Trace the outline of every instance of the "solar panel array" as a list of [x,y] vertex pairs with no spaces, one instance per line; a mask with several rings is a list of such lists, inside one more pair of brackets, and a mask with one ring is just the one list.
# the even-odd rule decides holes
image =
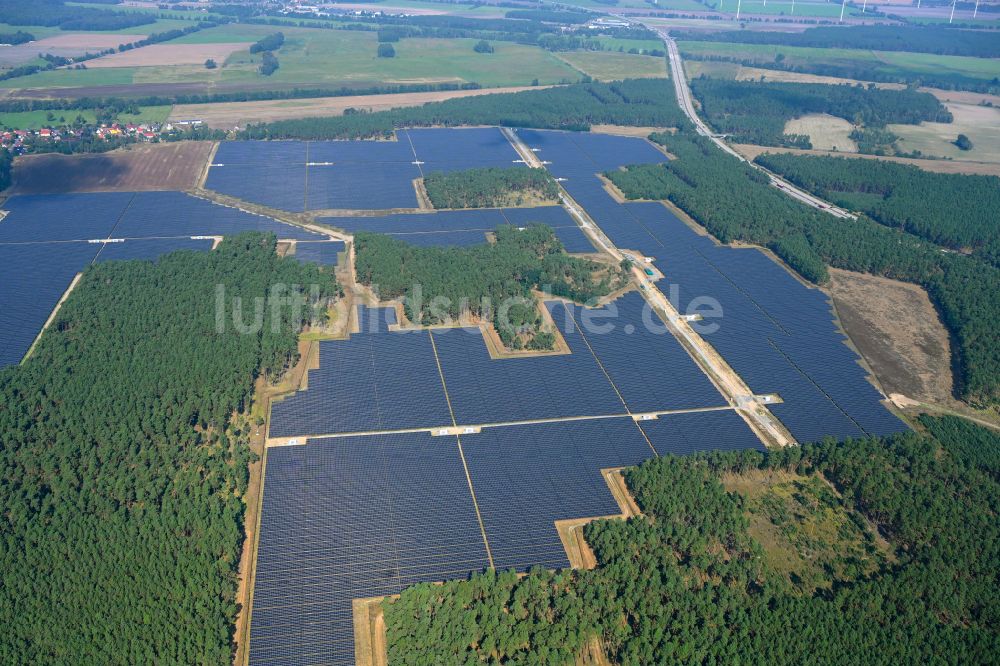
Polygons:
[[708,237],[700,236],[658,203],[619,204],[608,195],[595,174],[629,164],[666,162],[666,157],[649,144],[637,139],[551,131],[519,130],[520,137],[543,158],[554,175],[566,179],[562,185],[619,248],[636,250],[655,259],[654,264],[679,291],[677,306],[683,314],[697,297],[710,296],[722,306],[724,317],[708,323],[719,323],[718,331],[703,335],[757,393],[779,393],[785,401],[770,408],[799,441],[813,441],[829,435],[839,438],[869,434],[878,435],[904,430],[906,426],[879,403],[883,395],[866,380],[866,373],[834,323],[831,304],[821,291],[805,287],[759,251],[718,246]]
[[519,425],[485,430],[481,434],[462,437],[464,453],[495,566],[500,569],[512,568],[523,571],[535,565],[556,568],[569,567],[569,562],[553,522],[560,520],[620,514],[620,510],[599,470],[606,468],[636,465],[654,454],[633,420],[621,418]]
[[273,448],[268,451],[252,609],[249,659],[251,664],[354,664],[352,599],[394,594],[415,582],[453,579],[488,566],[485,546],[454,437],[434,438],[424,433],[310,440],[309,445]]
[[653,446],[660,455],[684,455],[708,450],[727,451],[749,449],[766,450],[750,428],[736,412],[731,410],[718,410],[660,415],[656,420],[640,421],[641,427]]
[[297,243],[294,257],[301,262],[312,262],[327,266],[336,266],[338,263],[338,254],[346,250],[344,241],[303,241]]
[[566,210],[559,205],[527,208],[481,209],[440,211],[432,213],[407,213],[376,216],[340,216],[318,218],[322,223],[351,232],[364,231],[388,234],[412,244],[420,246],[469,246],[487,242],[486,234],[500,226],[508,224],[520,227],[536,224],[545,224],[551,227],[569,253],[594,252],[594,247]]
[[75,275],[93,262],[121,259],[153,259],[177,249],[209,250],[212,245],[212,239],[195,239],[191,236],[217,236],[249,230],[270,231],[283,238],[317,239],[323,236],[272,219],[223,206],[179,192],[116,192],[71,194],[13,196],[3,204],[7,214],[0,226],[0,368],[20,362]]
[[309,371],[308,388],[272,405],[270,433],[272,437],[378,431],[451,425],[452,421],[436,364],[429,333],[424,330],[392,333],[352,335],[347,341],[324,341],[320,343],[320,368]]
[[722,396],[702,370],[692,361],[689,355],[639,293],[630,292],[605,307],[589,309],[571,305],[565,306],[592,350],[632,413],[696,408],[725,404]]
[[[726,406],[724,398],[637,293],[629,293],[605,308],[589,310],[555,301],[546,304],[571,353],[492,359],[478,327],[386,333],[385,325],[370,326],[372,319],[384,321],[384,311],[359,307],[360,333],[344,341],[320,342],[320,368],[309,371],[308,388],[272,405],[270,437],[288,437],[450,426],[449,402],[459,426],[558,418],[596,416]],[[440,382],[443,374],[447,395]]]
[[244,200],[291,211],[339,209],[380,210],[419,207],[413,181],[432,171],[449,171],[493,166],[508,167],[518,163],[520,157],[498,128],[399,130],[396,141],[267,141],[225,142],[220,145],[209,171],[206,187]]

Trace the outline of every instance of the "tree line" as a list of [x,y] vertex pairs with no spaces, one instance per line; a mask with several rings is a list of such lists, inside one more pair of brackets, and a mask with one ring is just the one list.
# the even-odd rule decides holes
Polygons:
[[[317,284],[324,299],[337,289],[331,273],[276,256],[274,235],[251,233],[225,239],[214,252],[176,252],[153,261],[106,262],[89,267],[27,362],[0,372],[0,566],[4,574],[0,594],[0,662],[12,665],[46,663],[169,663],[230,664],[249,462],[250,411],[256,377],[274,376],[296,360],[300,321],[291,307],[272,307],[274,298],[289,297]],[[253,328],[256,298],[263,299],[261,327]],[[218,288],[225,289],[224,312],[216,306]],[[276,296],[270,288],[279,282],[290,288]],[[251,329],[243,333],[232,323],[235,316]]]
[[[599,564],[593,571],[530,571],[526,576],[488,571],[465,581],[416,585],[384,605],[389,663],[399,665],[436,663],[575,664],[584,646],[599,638],[611,662],[632,665],[663,663],[746,663],[797,664],[810,662],[866,664],[933,663],[979,663],[996,653],[999,603],[994,588],[1000,569],[1000,528],[993,511],[1000,503],[1000,435],[960,419],[921,417],[921,432],[838,443],[833,441],[769,451],[710,453],[653,459],[625,473],[626,482],[644,515],[630,519],[593,521],[584,531]],[[764,548],[750,536],[742,495],[727,491],[720,478],[753,470],[794,473],[830,483],[854,510],[888,538],[895,559],[875,571],[812,593],[794,590],[763,567]]]
[[994,323],[1000,320],[1000,269],[971,257],[941,251],[940,247],[901,230],[889,228],[864,216],[857,220],[832,219],[826,214],[794,201],[769,185],[767,176],[720,150],[708,139],[687,130],[673,134],[656,134],[651,137],[678,158],[663,165],[643,165],[605,174],[628,198],[670,200],[723,242],[743,241],[768,247],[804,277],[819,284],[828,280],[827,265],[916,283],[926,288],[942,315],[943,323],[954,336],[957,364],[957,393],[970,403],[988,405],[1000,403],[1000,332]]
[[1000,267],[1000,225],[997,220],[1000,209],[1000,180],[997,176],[932,173],[911,165],[880,160],[765,153],[756,158],[756,162],[783,176],[795,184],[843,207],[862,212],[879,223],[911,233],[938,245],[957,250],[969,251]]
[[370,113],[356,113],[335,117],[308,118],[250,125],[239,136],[245,139],[336,139],[389,137],[397,127],[432,126],[450,126],[476,124],[580,130],[588,130],[592,124],[608,124],[665,127],[675,126],[685,121],[673,98],[673,92],[659,80],[639,79],[608,83],[588,83],[554,88],[462,98],[430,103],[418,107],[402,108]]
[[280,49],[284,42],[285,38],[283,33],[279,31],[268,35],[264,37],[250,46],[249,51],[252,54],[263,52],[274,51]]
[[842,118],[857,125],[883,127],[888,123],[917,124],[923,121],[952,122],[951,113],[932,95],[911,89],[889,90],[857,85],[840,85],[738,81],[699,77],[691,82],[692,91],[699,101],[706,119],[717,131],[729,135],[736,142],[764,145],[812,148],[807,135],[786,135],[784,129],[787,121],[807,114],[824,113]]
[[9,25],[38,25],[50,27],[57,26],[62,30],[90,31],[95,30],[116,30],[150,24],[156,22],[156,16],[148,13],[132,12],[124,12],[68,5],[62,0],[32,0],[28,2],[21,0],[0,0],[0,14],[3,18],[3,22]]
[[510,167],[506,168],[491,167],[449,172],[430,172],[423,179],[427,194],[434,208],[439,209],[492,208],[522,205],[525,197],[532,196],[551,201],[557,201],[559,197],[558,187],[549,173],[543,168]]
[[[359,232],[355,237],[357,281],[376,289],[381,299],[402,298],[407,318],[420,326],[455,321],[468,314],[492,323],[501,340],[508,349],[551,349],[555,340],[550,331],[545,331],[532,290],[545,288],[553,295],[583,303],[610,293],[624,284],[628,274],[618,266],[612,270],[593,261],[568,255],[551,228],[543,225],[532,225],[523,229],[504,224],[494,230],[495,242],[463,247],[429,247],[415,246],[387,235]],[[505,312],[500,308],[506,304],[511,307]]]
[[12,33],[0,33],[0,44],[16,45],[34,41],[35,37],[30,33],[19,30]]
[[955,30],[941,25],[925,26],[883,25],[856,25],[845,27],[822,26],[809,28],[800,32],[765,31],[755,30],[728,30],[719,32],[699,31],[672,31],[674,38],[680,41],[692,41],[779,45],[799,47],[853,49],[884,51],[899,51],[988,58],[1000,58],[1000,41],[994,31],[974,30]]

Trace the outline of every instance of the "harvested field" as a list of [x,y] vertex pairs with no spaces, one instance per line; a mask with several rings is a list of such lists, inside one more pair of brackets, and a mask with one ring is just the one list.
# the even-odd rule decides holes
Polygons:
[[64,57],[74,57],[90,52],[95,53],[107,49],[116,48],[121,44],[134,42],[146,38],[146,34],[111,34],[96,32],[72,33],[55,35],[28,43],[0,48],[0,66],[15,66],[32,60],[46,53]]
[[849,136],[854,127],[849,121],[826,114],[810,114],[787,122],[784,129],[784,134],[803,134],[809,136],[810,141],[814,148],[826,150],[846,150],[852,152],[857,151],[857,145]]
[[1000,176],[1000,163],[994,163],[960,160],[926,159],[907,158],[890,156],[880,156],[840,151],[833,151],[813,149],[809,150],[790,148],[760,146],[748,144],[731,144],[734,149],[749,159],[753,159],[757,156],[764,153],[785,153],[803,155],[837,156],[864,159],[877,159],[913,165],[929,172],[945,173],[979,174]]
[[212,149],[212,142],[179,142],[166,144],[139,145],[103,154],[69,155],[44,154],[20,157],[15,162],[11,194],[33,194],[79,192],[187,190],[196,187]]
[[269,122],[306,117],[342,115],[345,109],[351,108],[378,111],[401,107],[417,106],[430,102],[487,94],[523,91],[528,87],[504,87],[488,89],[421,92],[392,94],[310,98],[301,99],[202,104],[175,105],[170,116],[170,120],[198,118],[210,127],[227,129],[253,122]]
[[925,291],[918,286],[881,277],[830,268],[831,280],[830,289],[842,324],[853,342],[872,368],[887,394],[896,393],[925,402],[948,403],[952,401],[952,376],[949,337]]
[[250,42],[233,42],[227,43],[192,44],[156,44],[98,58],[87,63],[88,68],[134,67],[188,65],[203,65],[209,58],[221,63],[232,53],[246,48]]
[[[984,162],[1000,162],[1000,108],[950,102],[944,104],[954,116],[952,123],[935,123],[925,122],[915,126],[911,125],[891,124],[886,127],[901,137],[898,146],[906,152],[918,150],[923,154],[956,159],[974,160]],[[953,143],[959,133],[965,134],[972,140],[973,148],[967,151],[960,150]]]

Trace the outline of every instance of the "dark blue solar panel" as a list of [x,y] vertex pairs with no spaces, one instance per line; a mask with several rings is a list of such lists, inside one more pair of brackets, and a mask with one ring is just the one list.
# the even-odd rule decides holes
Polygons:
[[421,175],[418,167],[407,162],[393,163],[375,163],[353,162],[323,166],[309,166],[307,180],[307,207],[311,210],[338,209],[380,210],[400,208],[416,208],[419,204],[414,183]]
[[[432,331],[456,420],[461,424],[475,424],[573,416],[592,416],[625,413],[625,407],[583,340],[578,330],[568,331],[564,336],[571,350],[571,354],[495,359],[491,358],[478,329],[441,329]],[[550,308],[557,323],[566,320],[561,304],[555,303]]]
[[631,417],[524,425],[486,429],[479,434],[462,436],[462,445],[496,568],[525,570],[534,565],[556,568],[569,566],[565,552],[553,523],[558,520],[620,514],[620,510],[600,472],[604,468],[635,465],[655,455]]
[[20,245],[0,245],[0,367],[17,364],[21,361],[75,275],[86,267],[94,258],[100,248],[99,244],[83,243],[32,243]]
[[461,578],[488,565],[486,551],[455,438],[417,434],[319,439],[304,445],[268,449],[250,633],[250,663],[309,663],[354,664],[351,599],[393,594],[413,583]]
[[[236,198],[278,209],[298,212],[305,210],[306,200],[305,191],[307,167],[303,161],[281,161],[279,157],[270,158],[270,142],[265,142],[261,150],[266,161],[244,164],[224,163],[224,166],[211,166],[204,187]],[[230,145],[227,141],[221,145]]]
[[447,232],[457,231],[491,231],[506,222],[504,215],[498,209],[477,209],[473,210],[440,211],[432,213],[398,214],[375,216],[352,216],[319,218],[319,222],[349,231],[369,231],[379,233]]
[[274,233],[278,238],[291,239],[322,239],[321,235],[296,226],[279,222],[273,219],[178,192],[141,192],[135,194],[131,203],[122,215],[112,235],[118,238],[136,238],[211,235],[233,235],[245,231],[260,231]]
[[581,228],[577,227],[562,227],[554,230],[556,236],[564,246],[566,252],[573,253],[590,253],[596,251],[593,245]]
[[299,262],[313,262],[327,266],[336,266],[338,263],[338,254],[346,249],[344,241],[328,241],[306,242],[301,241],[296,244],[295,257]]
[[[582,335],[619,391],[631,411],[637,413],[727,405],[726,401],[640,294],[631,291],[605,307],[590,309],[569,305],[565,309],[573,318],[571,324],[579,327]],[[563,330],[567,324],[557,319],[557,324]]]
[[370,163],[402,162],[411,163],[416,160],[413,150],[404,132],[396,141],[314,141],[308,143],[308,161],[312,163],[330,162],[339,163],[355,162]]
[[309,371],[308,388],[273,404],[269,436],[279,437],[404,429],[422,427],[450,426],[452,422],[428,333],[424,331],[355,334],[345,341],[324,341],[320,343],[320,368]]
[[426,247],[466,247],[487,242],[486,232],[477,230],[466,231],[432,232],[416,233],[390,234],[394,237],[411,245]]
[[4,203],[2,208],[10,212],[0,223],[0,243],[103,239],[109,237],[119,218],[133,197],[133,193],[86,193],[82,194],[58,194],[13,196]]
[[742,418],[734,410],[723,410],[662,415],[655,420],[641,421],[639,425],[660,455],[683,455],[704,451],[726,451],[748,449],[765,450],[760,441]]
[[96,258],[96,262],[102,262],[116,260],[154,260],[167,253],[180,250],[210,251],[214,242],[210,239],[204,239],[194,240],[190,238],[158,238],[156,239],[130,239],[123,242],[106,243]]
[[403,132],[409,137],[424,174],[436,171],[448,171],[474,168],[515,166],[519,164],[520,156],[498,128],[463,128],[459,129],[411,129]]
[[273,163],[304,164],[306,159],[307,142],[301,141],[225,141],[220,142],[214,158],[213,164],[222,164],[226,165],[239,164],[259,164],[267,162]]

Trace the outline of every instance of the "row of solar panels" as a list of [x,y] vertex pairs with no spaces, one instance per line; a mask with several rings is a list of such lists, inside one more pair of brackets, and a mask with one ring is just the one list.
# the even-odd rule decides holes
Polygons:
[[628,293],[605,308],[589,310],[556,302],[546,304],[571,353],[493,360],[478,329],[444,329],[355,335],[345,341],[321,342],[319,368],[309,372],[308,388],[273,405],[270,424],[271,437],[379,431],[451,425],[449,403],[459,424],[477,424],[699,408],[726,405],[726,401],[637,292]]
[[[804,287],[781,267],[758,251],[717,246],[709,237],[699,235],[659,203],[618,204],[604,189],[596,174],[630,164],[667,162],[666,157],[646,142],[632,139],[548,131],[520,130],[520,137],[549,162],[548,168],[559,177],[570,194],[619,248],[636,250],[655,259],[654,265],[667,277],[660,290],[672,293],[680,312],[713,312],[717,305],[722,316],[706,321],[718,330],[702,334],[757,393],[779,393],[785,402],[771,408],[799,441],[813,441],[830,435],[839,438],[896,432],[907,427],[879,403],[883,395],[868,382],[859,360],[835,325],[831,304],[821,291]],[[620,149],[602,152],[612,142]]]
[[[177,192],[145,192],[141,193],[103,193],[13,196],[3,204],[7,214],[0,225],[0,367],[17,364],[24,356],[75,275],[94,262],[131,259],[154,259],[166,253],[182,249],[209,250],[213,240],[194,236],[220,236],[250,230],[271,232],[282,238],[303,240],[296,255],[301,259],[335,264],[336,253],[343,250],[343,243],[312,243],[324,236],[266,218]],[[112,242],[88,242],[102,239],[116,239]]]
[[521,163],[517,153],[498,128],[400,130],[395,141],[331,141],[225,142],[220,145],[209,172],[205,187],[242,199],[289,211],[336,209],[380,210],[419,207],[413,181],[431,172],[487,167],[510,167]]
[[[499,427],[461,438],[468,478],[455,437],[434,437],[426,433],[338,437],[312,440],[306,445],[268,449],[251,621],[250,664],[354,664],[352,599],[391,595],[417,582],[459,579],[488,566],[487,543],[495,566],[523,571],[535,565],[566,568],[568,561],[554,524],[556,520],[617,514],[620,510],[601,475],[600,469],[634,465],[653,455],[650,442],[662,453],[687,453],[693,450],[762,448],[750,430],[732,410],[671,415],[638,424],[629,417]],[[472,498],[473,491],[482,520],[481,530]]]

